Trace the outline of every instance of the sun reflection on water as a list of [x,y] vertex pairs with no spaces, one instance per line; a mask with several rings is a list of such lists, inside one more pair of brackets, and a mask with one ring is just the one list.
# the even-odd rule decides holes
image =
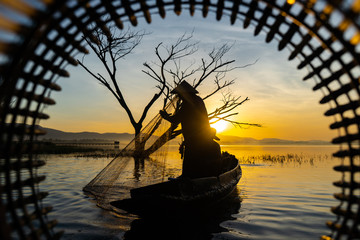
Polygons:
[[[337,163],[336,159],[331,158],[331,153],[335,151],[333,147],[323,146],[222,146],[222,150],[234,154],[242,161],[243,175],[238,185],[238,196],[242,204],[237,204],[237,210],[230,213],[231,218],[222,219],[218,222],[211,222],[218,224],[221,228],[213,227],[213,229],[203,228],[215,239],[288,239],[289,234],[295,239],[316,239],[320,236],[328,233],[325,222],[334,218],[328,209],[335,204],[335,200],[332,196],[338,189],[332,186],[332,182],[340,178],[339,174],[331,169]],[[54,210],[48,217],[52,219],[56,218],[59,222],[58,230],[65,230],[64,239],[125,239],[126,232],[139,233],[132,225],[137,216],[124,212],[115,214],[98,208],[93,200],[82,193],[82,188],[113,159],[101,158],[77,158],[64,155],[65,156],[47,156],[47,164],[39,170],[39,174],[46,174],[47,178],[41,188],[51,194],[45,199],[44,204],[54,206]],[[171,146],[166,162],[167,175],[180,176],[182,162],[176,146]],[[149,231],[149,221],[142,221],[143,227]],[[166,219],[162,217],[160,222],[167,223]],[[151,231],[162,231],[162,227]],[[184,223],[183,228],[191,227]],[[191,229],[182,229],[189,233]],[[179,239],[186,239],[190,236],[185,236]],[[284,158],[287,161],[278,161]]]

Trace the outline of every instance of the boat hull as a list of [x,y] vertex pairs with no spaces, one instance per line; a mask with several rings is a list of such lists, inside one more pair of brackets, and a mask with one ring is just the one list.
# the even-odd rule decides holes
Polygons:
[[155,206],[168,207],[191,206],[200,206],[210,205],[220,201],[225,198],[234,190],[242,175],[242,171],[237,159],[235,158],[228,159],[224,159],[224,168],[223,173],[215,177],[208,177],[193,179],[181,178],[143,187],[132,189],[130,192],[131,196],[131,200],[124,200],[112,202],[111,204],[116,207],[121,208],[124,204],[128,205],[130,202],[137,206]]

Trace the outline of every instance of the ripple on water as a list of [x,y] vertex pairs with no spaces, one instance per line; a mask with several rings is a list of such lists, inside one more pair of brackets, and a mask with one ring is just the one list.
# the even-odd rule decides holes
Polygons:
[[[40,185],[42,191],[47,191],[51,194],[44,201],[44,205],[51,205],[55,208],[49,215],[49,219],[57,219],[59,223],[55,230],[65,230],[64,239],[130,239],[129,236],[142,236],[146,239],[151,239],[145,236],[160,236],[181,239],[192,239],[192,232],[197,233],[193,236],[208,236],[205,238],[222,239],[245,239],[288,240],[290,235],[292,239],[318,239],[321,235],[330,233],[324,224],[328,220],[333,220],[334,216],[330,213],[329,208],[336,205],[336,201],[331,195],[338,190],[330,184],[340,177],[332,170],[332,166],[336,164],[330,159],[318,163],[296,165],[292,164],[271,164],[263,163],[242,165],[243,176],[238,186],[239,190],[238,195],[242,201],[236,205],[228,203],[224,207],[233,209],[225,214],[223,218],[217,218],[218,214],[204,217],[194,216],[180,220],[174,217],[164,217],[160,219],[155,216],[145,219],[138,219],[133,215],[122,212],[116,213],[111,213],[97,207],[93,199],[83,194],[82,188],[112,159],[84,159],[49,157],[44,167],[39,170],[39,174],[46,173],[47,177],[44,183]],[[183,233],[172,236],[163,229],[167,226],[175,232]],[[177,164],[172,164],[171,168],[176,168]]]

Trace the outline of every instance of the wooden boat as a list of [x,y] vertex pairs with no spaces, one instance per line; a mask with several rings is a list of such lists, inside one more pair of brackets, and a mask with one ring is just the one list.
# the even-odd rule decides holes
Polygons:
[[[181,206],[198,205],[208,205],[219,201],[223,199],[227,196],[234,190],[242,175],[242,171],[237,159],[232,155],[226,153],[223,162],[223,173],[218,176],[193,179],[179,178],[161,183],[133,189],[130,191],[131,195],[131,201],[136,203],[137,206],[152,205],[163,206],[176,206],[183,205]],[[122,200],[120,201],[116,201],[111,203],[114,207],[122,208],[122,207],[126,201]]]

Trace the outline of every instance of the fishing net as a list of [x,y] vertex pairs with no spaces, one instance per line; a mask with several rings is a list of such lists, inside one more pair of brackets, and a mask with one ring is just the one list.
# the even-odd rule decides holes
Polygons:
[[[166,158],[168,150],[169,140],[175,137],[174,132],[177,126],[165,120],[158,113],[129,144],[91,181],[84,187],[83,191],[95,197],[98,206],[107,209],[111,208],[109,203],[112,201],[128,198],[130,197],[130,189],[156,183],[162,182],[167,179],[165,165]],[[174,112],[179,99],[175,98],[170,101],[164,109],[169,113]]]

